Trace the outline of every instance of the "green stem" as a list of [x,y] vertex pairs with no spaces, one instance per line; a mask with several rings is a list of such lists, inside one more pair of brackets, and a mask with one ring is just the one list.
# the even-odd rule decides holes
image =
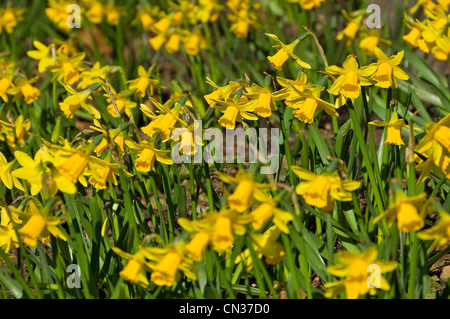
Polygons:
[[364,162],[369,176],[370,183],[372,186],[374,192],[375,198],[376,203],[380,211],[384,211],[384,206],[383,202],[378,185],[374,172],[373,168],[363,135],[361,129],[360,124],[358,121],[356,113],[350,100],[348,100],[349,110],[350,115],[352,123],[353,129],[358,140],[363,157]]

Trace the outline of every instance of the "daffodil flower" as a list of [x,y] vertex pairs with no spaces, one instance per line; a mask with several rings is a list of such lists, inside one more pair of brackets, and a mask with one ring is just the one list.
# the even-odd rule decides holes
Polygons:
[[422,183],[429,175],[433,167],[435,167],[447,177],[445,178],[450,178],[450,113],[437,123],[427,123],[425,126],[426,135],[415,148],[415,152],[428,159],[422,161],[419,157],[418,159],[420,163],[416,168],[423,170],[419,178],[418,183]]
[[81,52],[70,57],[64,54],[65,53],[60,53],[57,57],[56,63],[47,67],[47,69],[55,73],[54,78],[53,76],[52,81],[58,81],[63,80],[64,83],[68,85],[72,85],[80,79],[80,72],[84,71],[85,67],[81,63],[85,57],[85,53]]
[[71,95],[66,98],[63,102],[59,103],[61,109],[68,118],[73,118],[77,110],[81,107],[88,111],[95,119],[100,119],[101,116],[99,111],[89,103],[92,103],[92,99],[89,95],[93,92],[89,89],[79,92],[75,91],[70,85],[64,84],[63,85],[65,88]]
[[216,88],[216,90],[209,94],[204,96],[205,99],[208,104],[211,108],[215,108],[217,104],[216,100],[225,100],[229,98],[234,98],[236,93],[239,89],[243,87],[243,85],[242,84],[238,82],[230,81],[228,85],[221,87],[214,83],[211,79],[207,77],[207,81],[205,82]]
[[313,91],[316,86],[308,83],[308,79],[306,73],[302,72],[297,76],[296,80],[291,80],[279,77],[277,77],[277,82],[284,88],[277,91],[272,94],[273,99],[276,101],[281,100],[285,100],[285,104],[291,107],[295,108],[293,100],[299,98],[301,93],[307,90]]
[[266,118],[271,116],[273,111],[277,110],[277,107],[273,99],[272,94],[267,87],[262,88],[256,84],[252,84],[251,88],[247,88],[248,93],[243,93],[248,99],[254,103],[254,111],[257,115],[262,117],[266,117]]
[[342,94],[346,98],[350,98],[355,99],[359,97],[361,90],[361,86],[368,86],[374,84],[374,82],[368,78],[373,74],[374,70],[373,68],[366,69],[362,68],[359,68],[358,63],[355,58],[351,55],[349,55],[343,64],[343,68],[335,66],[331,66],[326,68],[326,72],[335,75],[340,75],[337,79],[333,84],[329,90],[330,94],[337,95]]
[[377,55],[378,60],[377,62],[363,68],[362,69],[366,72],[373,73],[371,79],[375,81],[375,85],[382,88],[397,88],[398,84],[396,79],[407,80],[409,79],[409,76],[398,66],[401,62],[404,55],[404,51],[400,52],[396,55],[389,57],[384,53],[377,47],[374,50],[376,57]]
[[125,8],[120,6],[118,6],[113,3],[107,3],[106,6],[106,20],[109,25],[116,26],[120,23],[120,17],[125,15],[126,13]]
[[347,21],[347,25],[346,26],[342,31],[338,33],[337,38],[337,40],[341,40],[345,38],[346,40],[346,45],[349,46],[356,37],[361,28],[363,19],[364,13],[360,11],[356,11],[349,14],[344,10],[343,9],[342,13]]
[[62,175],[55,167],[50,164],[54,160],[42,150],[38,150],[33,159],[26,153],[16,150],[14,154],[16,159],[22,167],[11,172],[11,175],[16,178],[24,179],[31,185],[30,192],[33,196],[38,194],[42,190],[44,190],[44,197],[49,198],[54,196],[58,190],[66,193],[73,194],[76,192],[76,188],[73,182]]
[[253,3],[253,4],[249,1],[237,1],[233,4],[231,1],[227,1],[227,5],[231,12],[227,17],[231,24],[230,29],[238,38],[246,38],[249,31],[258,27],[258,17],[256,11],[259,7],[259,3]]
[[301,167],[292,166],[292,171],[303,180],[295,189],[296,193],[303,197],[307,204],[317,207],[326,211],[331,211],[334,207],[334,200],[345,201],[352,201],[352,196],[350,192],[360,188],[360,183],[356,181],[342,181],[337,172],[332,172],[326,171],[319,175],[317,175]]
[[315,8],[320,8],[323,2],[327,1],[325,0],[288,0],[288,2],[293,3],[297,3],[305,10],[311,10]]
[[80,81],[77,87],[78,88],[83,90],[91,86],[96,83],[100,83],[103,82],[99,79],[102,78],[106,78],[108,73],[111,71],[112,73],[112,67],[111,69],[108,65],[102,67],[100,63],[101,62],[96,62],[91,68],[90,70],[86,70],[81,73],[80,76]]
[[[203,214],[201,218],[194,221],[184,218],[179,218],[178,222],[180,226],[189,232],[195,234],[201,232],[206,232],[209,237],[203,236],[202,240],[198,240],[198,243],[204,248],[205,242],[208,238],[208,243],[212,243],[213,249],[219,252],[227,252],[235,240],[235,235],[243,235],[247,232],[244,226],[252,221],[253,217],[248,214],[245,215],[232,209],[223,209],[219,212],[211,212]],[[194,247],[189,246],[188,251],[194,251],[193,257],[198,256],[204,250],[199,250],[195,251]]]
[[260,230],[267,221],[273,218],[273,222],[279,230],[280,230],[284,233],[288,234],[289,232],[287,225],[288,222],[293,220],[293,215],[276,207],[276,202],[269,197],[265,196],[260,198],[257,194],[258,201],[259,199],[262,203],[255,209],[251,213],[253,218],[251,224],[255,230]]
[[194,266],[193,261],[186,257],[183,251],[185,244],[184,242],[180,242],[176,245],[170,245],[163,248],[143,247],[142,251],[146,258],[149,259],[152,264],[152,268],[151,281],[159,286],[173,286],[179,279],[181,270],[188,278],[193,280],[197,279],[196,271],[198,271]]
[[[0,96],[3,100],[4,102],[8,102],[9,100],[7,93],[9,88],[12,86],[13,82],[13,77],[11,73],[1,72],[0,73]],[[1,69],[1,65],[0,67]]]
[[14,95],[13,102],[17,101],[19,99],[23,96],[27,104],[31,104],[38,99],[40,95],[40,90],[35,87],[31,85],[38,81],[39,77],[37,76],[29,80],[18,78],[14,79],[14,86],[8,89],[7,92],[9,94]]
[[31,246],[37,246],[39,237],[42,237],[43,240],[47,240],[52,234],[56,238],[66,241],[67,240],[65,236],[57,226],[64,220],[58,217],[52,217],[48,216],[48,207],[40,209],[36,206],[33,201],[29,201],[27,205],[27,212],[20,214],[20,218],[26,221],[23,226],[19,230],[19,234],[21,239],[25,243]]
[[300,96],[291,100],[292,105],[295,109],[293,115],[298,119],[306,123],[311,124],[314,122],[314,115],[316,111],[324,110],[328,114],[335,117],[339,117],[334,105],[320,99],[320,95],[323,88],[321,87],[317,87],[312,91],[306,90],[298,94]]
[[149,282],[145,274],[145,271],[150,272],[151,270],[151,265],[146,259],[141,246],[135,254],[131,254],[123,251],[117,247],[112,247],[112,250],[119,256],[129,261],[127,262],[125,267],[119,274],[122,278],[134,284],[138,284],[146,288],[149,286]]
[[139,93],[142,98],[145,97],[146,93],[149,92],[150,96],[153,96],[153,91],[159,88],[165,88],[160,85],[159,81],[151,78],[152,68],[150,68],[147,72],[143,66],[138,66],[138,73],[139,77],[133,80],[129,81],[129,90],[135,90]]
[[15,28],[20,21],[22,21],[26,10],[25,8],[16,8],[8,6],[5,8],[0,8],[0,34],[3,27],[7,33],[12,33],[14,28]]
[[[257,255],[260,260],[264,261],[265,264],[270,265],[276,265],[281,262],[285,255],[286,254],[284,248],[277,240],[281,233],[279,229],[275,226],[272,226],[266,231],[262,234],[251,234],[251,244]],[[242,262],[245,264],[247,271],[250,271],[253,266],[253,262],[250,251],[248,248],[238,256],[235,261],[235,264]]]
[[[115,101],[116,105],[115,107],[114,104],[110,97],[109,93],[103,94],[106,98],[108,103],[107,108],[109,114],[115,118],[119,117],[117,113],[118,111],[119,115],[125,113],[128,117],[132,118],[132,109],[136,107],[137,103],[131,100],[132,91],[128,90],[121,91],[120,93],[117,93],[113,87],[110,87],[111,93]],[[116,109],[117,105],[117,111]]]
[[[368,293],[372,294],[376,294],[375,286],[376,282],[372,282],[373,288],[369,286],[368,282],[370,274],[368,270],[370,265],[377,266],[382,274],[393,271],[398,267],[398,263],[395,261],[385,261],[377,260],[378,253],[376,247],[372,246],[361,253],[353,253],[346,251],[340,251],[335,255],[340,264],[327,267],[327,271],[331,274],[338,277],[346,277],[342,280],[337,282],[330,282],[326,284],[327,292],[325,293],[325,297],[330,298],[334,297],[345,291],[348,299],[357,299],[360,295],[364,295]],[[391,288],[388,282],[384,277],[380,275],[378,284],[380,289],[387,291]],[[375,281],[376,277],[371,280]]]
[[406,233],[422,229],[424,225],[424,218],[431,209],[430,202],[427,198],[426,193],[422,193],[416,196],[410,197],[406,196],[402,191],[397,191],[395,194],[395,200],[388,207],[385,212],[376,217],[373,221],[375,224],[386,218],[388,222],[388,226],[391,227],[396,220],[397,222],[397,228],[401,231]]
[[204,251],[208,246],[211,240],[211,236],[208,231],[197,231],[192,237],[190,241],[184,248],[184,252],[195,261],[200,262],[203,260],[203,253]]
[[28,56],[32,57],[31,58],[39,61],[38,67],[39,73],[43,73],[48,70],[47,69],[48,67],[53,65],[56,62],[53,60],[52,47],[54,50],[54,44],[50,44],[49,46],[45,46],[45,45],[38,41],[33,41],[33,45],[38,50],[31,50],[27,52]]
[[422,231],[417,234],[418,237],[423,240],[433,240],[433,246],[435,247],[443,245],[450,240],[450,214],[442,210],[439,213],[439,219],[436,224],[432,227]]
[[150,172],[154,165],[155,160],[163,164],[170,165],[174,163],[167,154],[171,151],[169,150],[165,151],[161,150],[155,148],[154,144],[150,143],[146,141],[142,141],[138,144],[131,140],[126,140],[125,143],[132,150],[128,153],[133,154],[139,155],[135,162],[135,166],[138,171],[143,172]]
[[51,21],[56,24],[59,29],[67,31],[70,31],[70,28],[67,22],[71,13],[71,11],[67,9],[70,4],[71,3],[59,0],[48,0],[48,6],[45,10],[46,14]]
[[248,101],[248,99],[244,96],[240,97],[236,97],[233,99],[229,98],[224,101],[217,100],[211,99],[217,103],[217,109],[225,114],[217,121],[220,125],[228,129],[234,129],[236,126],[236,122],[243,122],[244,119],[249,120],[258,120],[258,117],[256,115],[249,113],[254,111],[255,107],[254,103]]
[[153,104],[159,111],[161,114],[157,116],[153,114],[149,108],[145,104],[141,104],[141,110],[149,117],[153,120],[146,126],[142,128],[143,132],[151,138],[156,132],[160,132],[165,139],[169,139],[172,131],[177,123],[181,124],[183,126],[187,126],[187,123],[180,118],[180,113],[184,111],[182,111],[182,105],[176,102],[174,107],[170,109],[167,104],[161,104],[156,100],[150,97],[150,100]]
[[208,47],[208,43],[206,38],[197,30],[198,31],[189,32],[187,36],[183,39],[183,42],[184,48],[187,54],[192,55],[197,55],[200,51],[200,49],[204,49]]
[[422,36],[422,28],[420,23],[409,21],[409,20],[406,14],[405,15],[405,24],[411,29],[409,33],[403,36],[402,39],[408,44],[414,47],[418,47],[418,42],[419,40]]
[[94,1],[90,3],[90,6],[85,15],[88,20],[89,21],[95,24],[99,24],[102,22],[106,9],[104,5],[100,2],[98,1]]
[[105,136],[100,142],[94,149],[94,151],[98,157],[99,157],[108,146],[108,142],[113,142],[119,147],[121,156],[124,152],[124,135],[120,128],[106,130],[102,126],[98,120],[94,118],[94,126],[90,126],[90,128],[96,131],[100,132]]
[[392,45],[391,41],[386,40],[381,38],[380,36],[380,32],[377,30],[371,30],[360,40],[359,45],[363,52],[369,56],[373,56],[375,53],[375,48],[382,44],[386,46],[390,46]]
[[265,191],[270,189],[273,186],[265,184],[257,183],[254,180],[254,174],[243,171],[239,171],[234,177],[229,176],[220,172],[216,173],[223,182],[233,184],[237,184],[237,186],[233,193],[227,197],[227,203],[231,209],[234,209],[241,213],[242,213],[249,209],[253,203],[255,196],[263,197],[265,196],[260,194]]
[[281,44],[273,47],[279,51],[273,56],[269,56],[268,59],[274,66],[278,70],[282,70],[282,67],[289,57],[293,58],[297,64],[303,68],[307,69],[311,69],[311,66],[307,63],[303,61],[295,55],[293,51],[300,41],[298,39],[290,44],[286,45],[280,41],[276,35],[266,33],[268,37]]
[[89,172],[97,178],[102,181],[103,177],[99,174],[98,175],[95,165],[95,161],[100,160],[90,155],[94,147],[90,145],[86,146],[82,145],[77,145],[73,146],[66,140],[62,141],[63,146],[50,144],[48,141],[42,140],[53,157],[51,161],[58,171],[62,175],[68,180],[75,184],[78,181],[86,187],[87,186],[87,182],[83,175],[88,168]]
[[[119,168],[117,164],[109,162],[111,156],[109,153],[104,159],[100,159],[95,157],[90,156],[90,164],[83,174],[87,175],[91,175],[89,179],[89,183],[91,183],[95,189],[106,189],[108,181],[115,185],[119,184],[115,176],[115,175],[119,175]],[[124,175],[129,177],[133,175],[124,170]]]
[[398,113],[394,111],[389,122],[381,121],[375,121],[369,122],[370,125],[374,125],[378,127],[387,127],[387,137],[384,143],[386,145],[395,145],[399,146],[404,145],[401,136],[401,127],[409,128],[410,127],[404,123],[406,122],[402,119],[398,119]]
[[19,210],[18,210],[12,206],[8,206],[8,208],[4,207],[0,207],[1,211],[0,216],[0,248],[6,253],[10,252],[9,251],[19,247],[19,241],[16,232],[14,228],[14,224],[21,224],[23,221],[19,219]]
[[25,191],[22,185],[18,179],[17,178],[17,177],[12,174],[12,170],[16,161],[12,161],[8,163],[4,155],[0,151],[0,180],[8,189],[12,189],[14,187],[18,188],[20,190]]

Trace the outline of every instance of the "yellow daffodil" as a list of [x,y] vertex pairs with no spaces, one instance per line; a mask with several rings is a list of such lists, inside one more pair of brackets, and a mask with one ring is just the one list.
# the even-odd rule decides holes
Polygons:
[[0,96],[4,102],[8,102],[9,100],[7,93],[9,88],[10,88],[13,83],[13,76],[11,73],[1,72],[0,70]]
[[66,193],[73,194],[76,192],[76,188],[73,182],[65,177],[51,164],[53,160],[51,156],[42,150],[39,150],[35,155],[33,159],[25,153],[17,150],[14,154],[17,160],[22,167],[15,170],[10,174],[15,177],[26,180],[30,185],[30,192],[33,196],[37,194],[42,190],[45,197],[49,198],[54,196],[58,190]]
[[79,92],[75,91],[70,85],[64,84],[63,85],[65,88],[71,95],[66,98],[63,102],[59,103],[61,109],[68,118],[73,118],[77,110],[81,107],[88,111],[91,116],[98,120],[101,117],[100,112],[94,107],[89,103],[92,103],[92,99],[89,95],[93,92],[89,89]]
[[14,28],[16,27],[18,23],[24,19],[24,15],[26,10],[25,8],[16,8],[8,6],[9,7],[4,8],[0,8],[0,34],[2,29],[3,29],[8,33],[12,33]]
[[207,77],[207,81],[205,82],[216,88],[216,90],[209,94],[204,96],[205,99],[208,104],[211,108],[215,108],[217,104],[216,100],[225,100],[229,98],[234,98],[236,93],[239,89],[243,87],[243,85],[242,84],[238,82],[230,81],[228,85],[221,87],[214,83],[211,79]]
[[320,208],[326,211],[331,211],[334,207],[334,200],[345,201],[352,201],[352,196],[350,192],[360,188],[360,183],[356,181],[342,181],[337,172],[332,172],[326,171],[319,175],[317,175],[301,167],[292,166],[292,171],[303,180],[295,189],[296,193],[303,197],[307,204]]
[[95,24],[99,24],[102,22],[104,14],[105,14],[105,9],[106,9],[102,3],[98,1],[93,1],[90,5],[90,6],[86,13],[86,18],[91,22]]
[[[219,212],[211,212],[203,214],[201,219],[193,221],[186,218],[179,218],[178,221],[179,225],[190,233],[197,233],[203,231],[208,233],[210,242],[212,243],[213,249],[219,252],[227,252],[235,240],[235,235],[244,235],[246,232],[244,225],[250,223],[253,217],[248,214],[245,215],[232,209],[223,209]],[[193,257],[197,256],[202,252],[194,250]],[[199,243],[206,244],[204,242],[207,238],[203,236],[203,241],[199,241]],[[193,246],[187,249],[189,250],[193,251]]]
[[158,80],[151,78],[152,68],[150,68],[147,72],[143,66],[138,66],[138,72],[139,78],[129,81],[129,90],[135,90],[139,93],[142,98],[145,97],[147,92],[148,92],[151,98],[155,89],[164,88],[164,87],[160,85]]
[[151,265],[145,258],[143,251],[143,247],[140,247],[138,251],[134,255],[123,251],[117,247],[112,247],[112,250],[119,256],[124,259],[128,260],[125,268],[118,274],[127,281],[128,281],[134,284],[138,284],[146,288],[149,286],[149,282],[145,274],[145,271],[150,272],[151,270]]
[[333,84],[329,90],[330,94],[337,95],[342,94],[346,98],[350,98],[355,99],[359,97],[361,90],[361,86],[368,86],[374,84],[374,82],[368,78],[373,74],[375,68],[359,68],[358,63],[353,55],[349,55],[345,61],[342,68],[335,66],[331,66],[326,68],[326,72],[335,75],[340,75],[337,79]]
[[200,49],[204,49],[208,47],[208,43],[206,38],[202,35],[200,31],[196,30],[198,31],[189,32],[187,36],[183,39],[184,48],[187,54],[191,55],[195,55],[199,54],[200,50]]
[[307,69],[311,69],[311,66],[307,63],[303,61],[295,55],[293,51],[300,41],[298,39],[290,44],[286,45],[280,41],[276,35],[267,33],[265,34],[281,45],[273,46],[279,51],[273,56],[269,56],[268,59],[274,66],[277,70],[281,70],[283,65],[290,57],[294,59],[297,64],[303,68]]
[[151,137],[157,132],[161,132],[162,136],[166,139],[170,139],[171,132],[174,128],[177,123],[179,123],[186,128],[187,123],[180,118],[180,112],[182,112],[182,107],[179,103],[175,103],[175,106],[171,109],[165,104],[161,104],[156,100],[150,97],[150,100],[153,104],[160,112],[161,114],[157,116],[153,114],[149,108],[144,104],[141,105],[141,110],[149,117],[153,120],[146,126],[142,128],[143,133]]
[[125,8],[120,6],[118,6],[112,3],[108,3],[107,5],[106,3],[106,20],[109,25],[116,26],[120,23],[120,18],[126,14]]
[[436,224],[432,227],[422,231],[417,234],[420,239],[425,240],[434,240],[434,247],[440,246],[446,244],[450,239],[450,214],[444,211],[440,211],[439,214],[440,217]]
[[200,262],[203,260],[203,253],[209,244],[211,239],[209,232],[205,231],[197,231],[193,236],[190,241],[184,248],[184,252],[195,261]]
[[277,77],[277,82],[284,88],[277,91],[272,94],[273,99],[277,101],[280,100],[285,100],[285,104],[291,107],[295,108],[293,100],[299,98],[301,93],[307,90],[313,91],[316,86],[308,83],[308,79],[306,73],[301,72],[295,80],[289,80],[281,77]]
[[256,197],[262,202],[256,209],[251,212],[253,218],[251,224],[255,230],[260,230],[265,223],[273,217],[273,222],[278,229],[287,234],[290,232],[287,226],[288,222],[293,220],[293,215],[276,207],[276,202],[266,196],[264,198],[260,198]]
[[16,161],[12,161],[8,163],[4,155],[0,151],[0,180],[8,189],[12,189],[14,187],[18,188],[20,190],[25,191],[22,185],[17,178],[17,177],[12,174],[12,170],[14,166],[15,162]]
[[227,197],[227,203],[231,209],[234,209],[241,213],[244,212],[250,208],[254,201],[254,197],[257,196],[260,198],[265,197],[261,193],[271,188],[271,185],[256,183],[254,180],[254,174],[243,171],[239,171],[234,177],[229,176],[217,171],[217,174],[223,182],[233,184],[237,184],[237,186],[233,193]]
[[297,3],[305,10],[311,10],[315,8],[320,8],[323,2],[327,1],[325,0],[288,0],[288,2],[293,3]]
[[[283,246],[277,241],[281,233],[279,229],[275,226],[272,226],[266,231],[262,234],[251,234],[250,236],[252,240],[251,244],[257,255],[259,259],[263,261],[266,265],[276,265],[281,262],[285,255],[285,251]],[[243,262],[246,266],[246,268],[249,272],[253,266],[253,259],[252,261],[250,250],[247,248],[236,258],[235,263],[237,264]]]
[[179,244],[166,246],[165,248],[160,248],[146,247],[142,249],[145,256],[152,263],[152,267],[151,281],[159,286],[173,286],[179,279],[181,270],[188,278],[194,280],[198,279],[196,274],[197,270],[193,265],[193,261],[186,257],[183,251],[183,249],[186,243],[182,242],[177,243]]
[[37,76],[29,80],[20,78],[16,78],[14,81],[14,86],[8,89],[7,92],[9,94],[14,95],[13,102],[17,101],[19,99],[23,96],[27,104],[31,104],[38,99],[40,95],[40,90],[35,87],[31,85],[38,81],[39,77]]
[[401,136],[400,131],[402,127],[408,128],[410,127],[404,123],[406,122],[402,119],[398,119],[398,113],[394,111],[389,122],[381,121],[375,121],[369,122],[370,125],[374,125],[380,127],[387,127],[387,135],[386,139],[384,143],[386,145],[395,145],[399,146],[404,145]]
[[249,120],[258,120],[258,117],[255,115],[248,112],[254,112],[255,104],[248,101],[248,99],[244,96],[241,97],[236,97],[233,99],[229,98],[223,101],[212,99],[211,100],[217,103],[216,108],[224,114],[218,121],[220,125],[228,129],[234,129],[236,126],[236,122],[242,122],[244,119]]
[[314,115],[316,111],[324,110],[328,114],[335,117],[339,117],[334,105],[320,99],[321,92],[323,88],[321,87],[316,87],[313,91],[307,90],[302,91],[304,92],[299,92],[299,97],[294,98],[290,101],[295,109],[294,113],[294,117],[306,123],[311,124],[314,122]]
[[268,88],[268,85],[263,88],[256,84],[252,84],[251,88],[247,88],[248,93],[244,93],[247,98],[252,102],[253,100],[254,106],[254,112],[259,116],[268,118],[272,115],[272,111],[277,110],[277,107],[273,99],[272,94]]
[[252,3],[248,0],[238,1],[232,1],[228,0],[226,3],[231,12],[227,17],[231,24],[230,29],[238,38],[246,38],[251,30],[255,29],[259,26],[258,21],[258,17],[256,11],[259,7],[259,3]]
[[412,7],[411,6],[410,13],[412,14],[416,13],[420,8],[425,9],[434,10],[436,6],[436,2],[435,4],[433,0],[417,0],[416,4]]
[[395,220],[397,223],[397,228],[401,231],[405,233],[422,229],[424,225],[424,218],[431,208],[430,203],[425,193],[422,193],[413,197],[408,197],[401,191],[397,191],[395,194],[395,198],[385,211],[374,219],[373,222],[377,223],[384,218],[386,218],[388,222],[388,226],[391,227]]
[[171,150],[164,151],[155,148],[154,144],[146,141],[142,141],[138,144],[131,140],[126,140],[125,143],[131,150],[128,154],[134,154],[139,155],[135,162],[135,166],[138,171],[143,172],[150,172],[154,165],[155,160],[159,162],[168,165],[174,164],[173,163],[172,159],[167,155]]
[[6,254],[11,250],[15,249],[19,247],[19,241],[16,232],[14,228],[14,224],[20,224],[23,222],[18,217],[20,211],[15,208],[11,206],[6,207],[1,207],[0,220],[0,247]]
[[182,38],[182,37],[181,33],[177,31],[174,31],[167,34],[167,39],[168,39],[164,46],[167,51],[167,52],[172,54],[178,52],[179,50]]
[[118,128],[114,129],[104,129],[98,120],[94,119],[94,126],[89,127],[94,130],[103,133],[104,137],[98,145],[94,149],[94,151],[99,158],[104,150],[108,147],[109,143],[115,143],[118,147],[119,145],[120,155],[124,155],[124,135],[122,131]]
[[450,178],[450,113],[437,123],[427,123],[425,126],[426,135],[415,148],[415,152],[427,160],[422,161],[420,158],[420,164],[416,167],[422,170],[422,172],[417,183],[422,183],[429,175],[433,167],[437,168],[441,172],[448,178]]
[[407,80],[409,79],[409,76],[398,66],[401,62],[404,55],[404,51],[400,52],[396,55],[389,57],[384,53],[377,47],[376,47],[374,51],[378,59],[378,61],[364,68],[362,68],[365,72],[372,73],[371,79],[375,81],[375,85],[382,88],[397,88],[398,84],[396,79]]
[[[132,109],[136,107],[137,103],[131,100],[132,91],[128,90],[120,91],[122,92],[117,93],[113,87],[110,87],[111,93],[113,97],[116,104],[115,106],[108,92],[103,95],[107,98],[108,103],[107,108],[110,115],[116,118],[118,117],[117,111],[119,115],[125,113],[128,117],[132,118]],[[116,110],[116,105],[118,109]]]
[[405,42],[410,45],[414,47],[418,47],[418,42],[422,35],[422,31],[420,27],[414,24],[408,25],[408,23],[406,23],[407,25],[411,27],[411,28],[410,32],[402,37]]
[[[336,256],[340,264],[327,267],[328,272],[333,275],[339,277],[346,277],[342,280],[337,282],[330,282],[326,284],[327,290],[325,297],[330,298],[334,297],[345,291],[348,299],[357,299],[360,295],[364,295],[368,293],[375,294],[375,287],[387,291],[390,289],[389,283],[381,274],[393,271],[398,267],[398,263],[394,261],[385,261],[377,260],[378,253],[376,247],[372,246],[361,253],[353,253],[346,251],[339,251]],[[381,273],[373,275],[373,278],[369,278],[373,273],[372,266],[376,266]]]
[[373,56],[375,53],[375,48],[379,46],[381,44],[386,46],[390,46],[392,45],[391,41],[386,40],[381,38],[380,36],[380,32],[371,30],[360,40],[359,45],[359,46],[363,52],[369,56]]
[[56,238],[66,241],[67,240],[65,236],[57,226],[64,220],[58,217],[52,217],[48,216],[49,208],[47,207],[40,209],[36,206],[33,201],[29,201],[27,205],[27,212],[20,215],[21,219],[26,220],[23,226],[20,228],[19,233],[21,239],[25,243],[31,246],[37,246],[39,237],[42,237],[42,241],[47,240],[52,235]]
[[[118,182],[115,175],[119,175],[119,168],[117,164],[111,162],[111,156],[109,153],[104,159],[100,159],[92,156],[90,158],[90,164],[85,171],[84,175],[91,175],[89,179],[89,183],[91,183],[95,189],[107,189],[107,182],[111,182],[114,186],[118,184]],[[124,175],[128,177],[133,176],[128,172],[124,170]]]
[[69,32],[70,28],[67,22],[71,12],[68,7],[71,3],[64,0],[48,0],[48,7],[44,10],[49,19],[58,26],[58,28]]
[[49,46],[45,46],[45,45],[38,41],[34,41],[33,43],[34,47],[38,50],[31,50],[27,52],[28,56],[32,57],[31,58],[39,61],[38,67],[39,73],[43,73],[49,68],[47,67],[51,66],[55,64],[54,58],[53,60],[52,48],[54,49],[55,48],[54,44],[50,44]]
[[66,140],[61,139],[60,142],[64,146],[54,145],[43,139],[43,141],[49,152],[53,157],[51,161],[58,171],[62,175],[68,180],[75,184],[78,180],[83,186],[87,187],[87,182],[83,175],[83,174],[92,175],[99,180],[103,180],[105,178],[98,173],[98,163],[99,159],[90,155],[92,152],[94,147],[91,145],[85,145],[83,143],[72,145]]
[[347,25],[346,26],[342,31],[338,33],[337,38],[337,40],[341,40],[345,38],[346,40],[346,45],[349,46],[356,37],[360,29],[361,29],[363,17],[364,13],[357,11],[350,13],[350,14],[343,10],[342,13],[347,21]]
[[100,62],[96,62],[92,67],[90,70],[86,70],[81,73],[80,76],[80,81],[77,87],[78,88],[83,90],[91,86],[96,83],[102,83],[101,79],[99,78],[107,78],[107,75],[111,68],[108,66],[101,66]]
[[68,85],[72,85],[80,79],[80,73],[84,71],[86,67],[82,65],[82,60],[83,61],[85,57],[85,53],[81,52],[70,57],[63,53],[58,54],[55,64],[47,67],[47,69],[55,73],[54,78],[53,76],[52,81],[58,81],[63,80],[64,84]]

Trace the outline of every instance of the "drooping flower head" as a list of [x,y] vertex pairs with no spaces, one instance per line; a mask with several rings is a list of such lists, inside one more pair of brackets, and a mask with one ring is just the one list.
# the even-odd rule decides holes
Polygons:
[[[325,293],[325,297],[331,298],[336,296],[345,291],[348,299],[357,299],[360,295],[364,295],[370,292],[372,294],[376,293],[375,287],[386,291],[390,289],[389,283],[381,274],[395,270],[398,266],[397,261],[385,261],[377,260],[378,253],[376,247],[372,246],[361,253],[354,253],[347,251],[339,251],[336,256],[340,264],[327,267],[328,272],[333,275],[339,277],[344,277],[344,279],[337,282],[330,282],[325,285],[329,290]],[[375,271],[381,272],[369,278]]]

